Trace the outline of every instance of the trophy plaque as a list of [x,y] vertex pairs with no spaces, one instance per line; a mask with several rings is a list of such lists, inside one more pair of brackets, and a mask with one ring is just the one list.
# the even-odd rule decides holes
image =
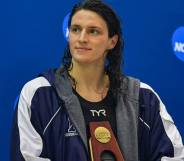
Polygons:
[[103,121],[101,122],[90,122],[89,126],[90,128],[90,134],[91,136],[89,140],[90,150],[91,156],[91,160],[94,161],[101,161],[106,159],[102,159],[102,157],[104,153],[112,155],[113,158],[115,158],[110,160],[117,161],[125,161],[121,152],[118,144],[115,137],[110,125],[108,121]]

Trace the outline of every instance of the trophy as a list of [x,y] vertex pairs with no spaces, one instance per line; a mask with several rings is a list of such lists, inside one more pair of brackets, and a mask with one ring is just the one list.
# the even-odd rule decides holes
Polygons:
[[90,122],[89,126],[90,130],[90,134],[91,136],[89,140],[89,142],[91,158],[92,161],[106,161],[104,160],[113,161],[125,161],[119,147],[117,142],[110,125],[108,121],[105,121],[101,122]]

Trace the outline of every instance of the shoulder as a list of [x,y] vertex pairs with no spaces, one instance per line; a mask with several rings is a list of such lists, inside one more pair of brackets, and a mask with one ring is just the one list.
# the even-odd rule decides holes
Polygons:
[[42,76],[38,77],[27,82],[23,87],[24,90],[32,88],[35,89],[46,86],[50,86],[50,84],[46,78]]
[[153,88],[149,85],[143,82],[137,78],[124,75],[126,76],[122,76],[121,81],[121,88],[124,94],[125,94],[131,98],[132,98],[139,101],[140,104],[147,103],[147,105],[151,103],[157,103],[161,101],[160,97],[159,96]]
[[[129,88],[130,90],[130,88],[134,89],[135,87],[139,88],[139,91],[141,92],[140,90],[146,90],[144,91],[149,92],[153,94],[158,97],[158,95],[153,88],[149,85],[143,82],[137,78],[129,76],[122,76],[122,81],[124,85],[124,88]],[[126,86],[128,87],[125,87]]]
[[151,86],[146,83],[143,82],[137,78],[124,75],[126,76],[122,76],[122,81],[123,86],[121,86],[123,90],[123,93],[127,95],[129,98],[133,98],[133,99],[138,101],[140,106],[140,108],[147,107],[147,111],[149,108],[151,111],[152,107],[153,109],[159,111],[163,109],[165,109],[165,107],[162,102],[159,95],[157,93]]
[[153,88],[149,85],[145,83],[141,82],[140,81],[140,86],[139,97],[140,99],[144,99],[151,100],[152,99],[153,100],[154,99],[156,101],[160,101],[160,98]]
[[149,85],[143,82],[137,78],[129,76],[122,76],[123,84],[123,89],[127,94],[132,96],[134,97],[136,96],[139,100],[140,102],[143,99],[148,101],[148,100],[150,101],[154,99],[158,101],[161,101],[159,96],[153,88]]
[[158,93],[149,85],[145,83],[141,82],[140,85],[139,100],[140,108],[143,110],[151,112],[149,113],[153,113],[155,112],[159,114],[162,119],[162,120],[166,120],[172,122],[173,122],[173,120],[172,118],[167,111],[166,107],[163,102]]
[[23,87],[21,91],[20,96],[24,98],[25,100],[29,100],[28,103],[29,104],[31,104],[31,101],[34,95],[37,90],[43,87],[47,87],[51,86],[47,79],[46,78],[41,76],[27,82]]
[[160,99],[160,98],[156,91],[149,85],[143,82],[140,82],[140,93],[149,93],[153,95],[159,99]]
[[152,107],[154,106],[158,107],[158,110],[160,110],[160,106],[162,103],[162,102],[159,95],[158,94],[151,86],[143,82],[140,82],[140,86],[139,95],[140,105]]

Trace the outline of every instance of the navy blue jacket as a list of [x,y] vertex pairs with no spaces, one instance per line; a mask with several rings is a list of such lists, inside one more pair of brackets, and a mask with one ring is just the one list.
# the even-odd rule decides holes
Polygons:
[[[78,99],[72,91],[71,85],[66,70],[58,74],[55,70],[51,70],[43,74],[25,84],[21,92],[17,106],[14,120],[14,124],[12,132],[11,161],[89,161],[90,159],[87,143],[85,124],[80,105]],[[127,77],[126,81],[127,85],[126,91],[122,90],[119,94],[117,101],[116,113],[117,121],[117,140],[126,161],[184,161],[184,148],[181,137],[173,121],[159,97],[151,87],[133,78]]]

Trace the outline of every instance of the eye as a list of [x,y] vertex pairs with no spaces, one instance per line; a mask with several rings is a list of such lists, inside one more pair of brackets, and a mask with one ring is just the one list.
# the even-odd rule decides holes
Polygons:
[[81,28],[76,26],[71,26],[70,28],[70,32],[75,33],[79,33],[81,30]]
[[99,35],[100,33],[100,31],[98,29],[92,28],[90,29],[89,29],[88,33],[94,35]]

